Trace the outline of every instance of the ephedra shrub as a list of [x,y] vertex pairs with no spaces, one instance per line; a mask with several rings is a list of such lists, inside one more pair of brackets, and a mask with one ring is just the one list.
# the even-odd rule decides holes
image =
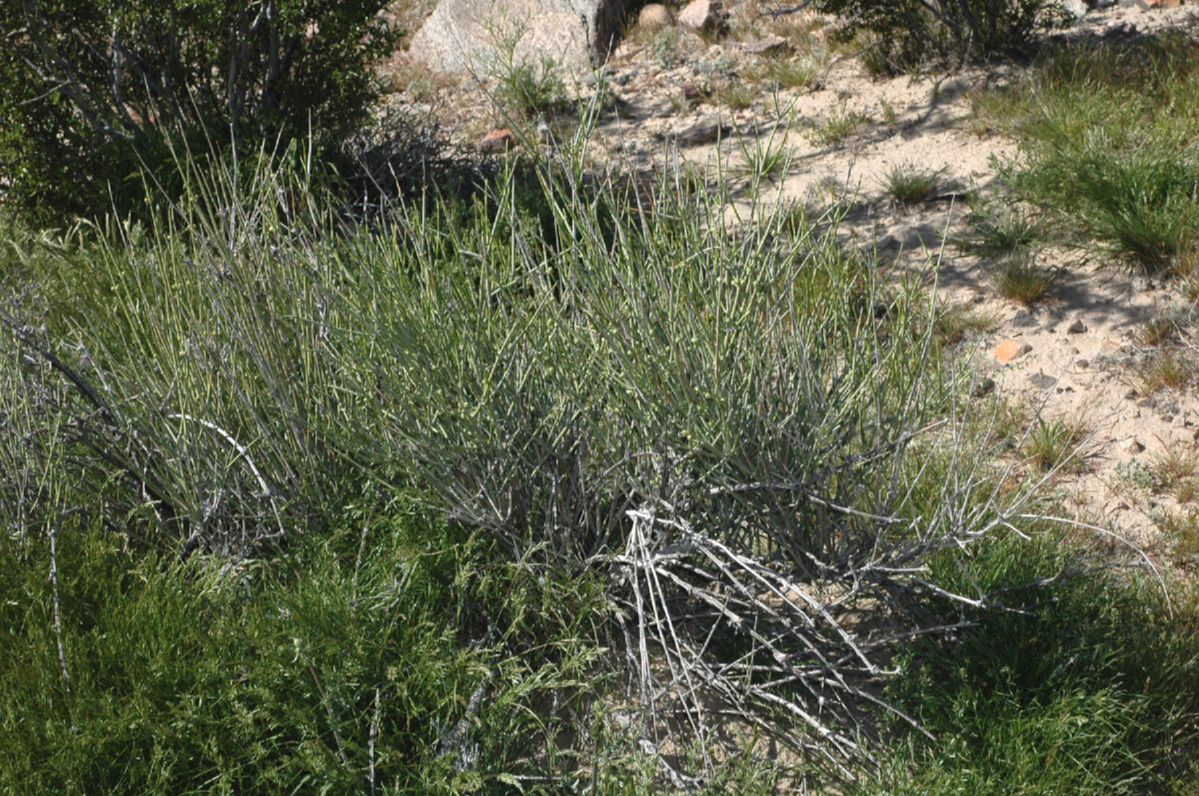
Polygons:
[[[872,756],[872,713],[891,710],[878,696],[895,644],[953,622],[914,607],[949,595],[926,579],[929,559],[957,556],[1011,518],[994,510],[982,463],[944,418],[955,394],[932,355],[932,329],[920,290],[891,286],[869,260],[838,247],[834,218],[817,225],[783,207],[756,207],[736,224],[715,198],[677,182],[642,193],[592,173],[563,145],[564,162],[537,164],[522,181],[508,173],[475,205],[402,204],[367,227],[347,225],[300,185],[260,164],[253,194],[232,173],[209,180],[205,201],[178,207],[178,216],[144,230],[115,231],[80,263],[65,257],[44,271],[38,294],[73,298],[40,318],[8,324],[3,375],[22,426],[0,427],[0,447],[22,472],[52,474],[42,513],[117,519],[132,544],[241,559],[264,556],[296,538],[336,525],[347,501],[368,483],[415,489],[454,523],[490,540],[517,567],[548,577],[604,583],[603,645],[616,650],[607,664],[625,677],[619,730],[659,756],[677,783],[712,770],[725,740],[736,746],[758,728],[838,776],[853,776]],[[26,494],[33,477],[5,485],[4,494]],[[703,749],[691,767],[668,750]],[[965,590],[963,604],[986,605],[986,594]]]

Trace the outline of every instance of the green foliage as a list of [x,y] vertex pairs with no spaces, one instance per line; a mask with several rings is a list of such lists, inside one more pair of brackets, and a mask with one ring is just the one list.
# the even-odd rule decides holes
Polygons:
[[566,91],[558,66],[552,59],[544,58],[539,61],[525,61],[513,64],[500,78],[500,99],[505,108],[527,119],[551,113],[561,107],[565,101]]
[[960,62],[1024,54],[1029,50],[1035,35],[1053,16],[1059,5],[1051,0],[898,0],[892,3],[873,0],[821,0],[816,4],[820,11],[841,16],[844,23],[842,33],[847,39],[867,33],[872,39],[868,60],[877,72],[897,72],[918,66],[938,57]]
[[1002,296],[1025,306],[1030,306],[1045,297],[1052,288],[1056,280],[1054,272],[1034,264],[1030,259],[1017,259],[1002,260],[996,264],[994,277],[998,291]]
[[1063,227],[1100,242],[1116,257],[1151,272],[1184,270],[1196,250],[1195,229],[1199,219],[1199,162],[1193,145],[1199,132],[1199,72],[1191,55],[1191,45],[1173,35],[1126,44],[1074,45],[1049,55],[1025,81],[1004,92],[1004,100],[990,102],[1019,140],[1022,158],[1008,168],[1006,176],[1019,197],[1052,211],[1063,223]]
[[971,228],[969,233],[956,243],[966,252],[999,261],[1027,257],[1046,236],[1039,223],[1028,214],[1010,206],[996,203],[971,208],[969,219]]
[[0,184],[5,184],[6,202],[47,219],[69,219],[76,214],[96,216],[115,206],[122,213],[134,207],[147,189],[139,171],[150,168],[149,189],[165,188],[174,197],[172,161],[189,151],[207,153],[235,145],[243,151],[284,145],[304,136],[321,159],[336,158],[343,141],[363,123],[375,90],[369,64],[388,51],[395,37],[376,16],[383,0],[266,0],[262,2],[206,0],[165,4],[149,0],[111,3],[94,0],[57,0],[37,3],[10,2],[0,7],[0,27],[6,43],[0,50]]
[[760,87],[740,79],[727,79],[719,82],[713,87],[712,98],[717,103],[735,111],[745,110],[753,106],[754,102],[760,94]]
[[931,198],[936,191],[938,172],[921,169],[910,163],[893,166],[884,177],[884,190],[894,201],[902,205],[918,204]]
[[[577,160],[507,174],[474,204],[402,203],[368,227],[347,224],[302,174],[267,161],[188,175],[185,199],[152,223],[86,228],[72,238],[5,249],[20,303],[2,308],[0,412],[15,420],[0,427],[0,494],[14,510],[13,533],[39,539],[64,516],[89,529],[117,524],[133,552],[194,558],[213,552],[237,561],[275,554],[344,527],[344,510],[365,483],[418,486],[442,511],[496,543],[510,561],[547,578],[603,579],[610,604],[628,607],[629,587],[609,555],[630,543],[629,510],[656,499],[687,513],[680,520],[751,556],[796,556],[799,549],[844,566],[864,552],[909,543],[911,530],[882,528],[825,504],[905,512],[905,494],[892,492],[893,441],[924,422],[949,393],[909,342],[926,334],[911,293],[882,288],[869,264],[784,210],[754,208],[750,236],[724,219],[720,199],[662,184],[641,197],[612,180],[590,187]],[[746,489],[742,483],[796,484],[821,493],[820,502]],[[678,625],[680,634],[710,633],[709,623]],[[721,656],[744,640],[711,646]],[[794,666],[811,654],[798,646]],[[800,556],[788,568],[811,566]]]
[[838,109],[830,112],[823,123],[815,126],[808,133],[808,139],[813,145],[822,146],[832,146],[842,142],[865,125],[871,122],[871,118],[866,112],[851,110],[843,106]]
[[762,181],[774,181],[784,176],[792,166],[793,154],[786,142],[785,131],[775,130],[739,140],[742,162],[738,169],[751,182],[751,192],[755,192]]
[[820,72],[820,62],[813,58],[793,58],[777,56],[766,59],[759,67],[750,71],[747,77],[768,81],[783,89],[806,89],[814,84]]
[[[939,568],[939,582],[948,589],[967,580],[982,589],[1008,588],[1002,610],[965,613],[970,622],[956,642],[920,642],[909,648],[908,673],[894,684],[894,692],[939,741],[916,739],[897,749],[877,784],[866,791],[881,794],[1023,794],[1051,796],[1068,793],[1134,794],[1168,792],[1172,783],[1185,793],[1194,771],[1187,762],[1194,751],[1199,670],[1193,605],[1173,615],[1156,582],[1091,570],[1061,578],[1075,563],[1071,549],[1046,538],[1028,546],[1012,539],[986,544],[972,553],[969,565]],[[1052,579],[1048,589],[1029,586],[1046,578]]]
[[[889,748],[895,727],[871,747],[901,784],[1018,781],[1049,749],[1090,762],[1090,779],[1050,769],[1060,784],[1114,785],[1166,756],[1160,738],[1186,730],[1181,694],[1197,693],[1181,661],[1194,632],[1156,635],[1164,620],[1109,580],[1011,592],[1001,590],[1059,571],[1062,560],[1034,559],[939,534],[989,521],[991,485],[956,465],[984,472],[987,464],[954,441],[946,457],[915,430],[938,428],[954,394],[931,354],[936,327],[921,293],[898,286],[794,208],[750,206],[735,225],[718,198],[667,181],[647,189],[593,176],[566,150],[563,160],[504,175],[473,202],[402,202],[367,225],[348,222],[293,161],[219,162],[185,174],[183,200],[149,222],[86,226],[59,237],[8,227],[0,254],[0,521],[0,790],[26,792],[369,791],[372,763],[379,792],[662,792],[664,775],[643,749],[625,688],[636,681],[636,556],[664,560],[653,606],[679,612],[671,637],[702,650],[704,665],[743,667],[763,640],[774,641],[781,605],[734,624],[694,595],[758,594],[707,573],[730,563],[687,552],[698,536],[738,552],[754,575],[859,592],[840,609],[881,648],[952,613],[922,582],[981,596],[993,590],[1037,616],[971,611],[959,645],[933,639],[903,648],[910,671],[891,696],[943,736],[940,744]],[[680,761],[708,773],[708,792],[765,792],[784,785],[746,737],[738,754],[679,741]],[[854,660],[848,648],[786,628],[784,653],[729,687],[777,685],[777,671],[826,671],[800,637]],[[800,678],[766,694],[815,706],[834,727],[843,707],[832,687],[805,696]],[[772,731],[816,743],[798,722],[744,697]],[[1133,645],[1130,627],[1144,633],[1156,658],[1139,671],[1113,645]],[[670,525],[636,526],[630,517],[647,505]],[[652,635],[645,636],[655,667],[673,651]],[[1132,605],[1118,627],[1098,605]]]
[[566,106],[567,92],[559,63],[551,56],[544,54],[518,53],[518,46],[525,29],[518,25],[502,25],[490,31],[494,47],[493,61],[488,65],[489,76],[497,83],[495,100],[501,112],[522,121],[529,121],[550,115]]
[[667,69],[674,67],[680,58],[681,35],[677,27],[670,26],[662,29],[655,33],[649,45],[655,60],[662,68]]
[[934,319],[934,330],[938,344],[944,347],[952,347],[964,341],[970,336],[992,330],[997,324],[997,319],[992,315],[965,303],[947,304],[938,307]]
[[[305,542],[269,564],[236,565],[198,557],[185,565],[132,553],[117,535],[75,527],[58,538],[58,593],[46,577],[53,562],[41,538],[0,537],[0,723],[0,790],[30,794],[236,792],[454,792],[501,789],[514,775],[545,773],[570,762],[545,756],[552,734],[587,716],[577,697],[594,689],[586,674],[599,650],[582,641],[595,614],[595,590],[585,583],[542,582],[495,559],[488,547],[401,501],[374,514],[348,507],[345,529]],[[53,611],[60,604],[65,670],[60,666]],[[535,638],[539,645],[518,655],[514,645]],[[542,708],[553,697],[560,706],[555,714]]]
[[1047,421],[1038,418],[1036,425],[1031,429],[1025,442],[1025,454],[1035,468],[1042,472],[1048,472],[1056,468],[1067,471],[1079,469],[1083,463],[1077,449],[1083,435],[1077,424],[1072,424],[1060,419]]

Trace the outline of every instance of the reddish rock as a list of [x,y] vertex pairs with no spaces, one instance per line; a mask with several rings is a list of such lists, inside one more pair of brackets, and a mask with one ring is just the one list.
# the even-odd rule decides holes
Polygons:
[[1024,342],[1016,340],[1007,340],[999,344],[995,350],[994,355],[997,361],[1004,364],[1008,364],[1023,355],[1028,353],[1033,349],[1030,345]]
[[478,149],[485,154],[499,154],[507,151],[516,146],[516,137],[510,129],[502,128],[489,131],[478,143]]

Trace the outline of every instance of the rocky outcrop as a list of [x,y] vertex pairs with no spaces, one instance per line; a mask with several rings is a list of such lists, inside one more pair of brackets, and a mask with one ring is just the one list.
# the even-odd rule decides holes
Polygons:
[[413,38],[409,50],[410,56],[438,71],[451,74],[489,74],[509,61],[540,64],[544,59],[552,59],[567,77],[581,78],[610,52],[624,17],[629,0],[442,0]]

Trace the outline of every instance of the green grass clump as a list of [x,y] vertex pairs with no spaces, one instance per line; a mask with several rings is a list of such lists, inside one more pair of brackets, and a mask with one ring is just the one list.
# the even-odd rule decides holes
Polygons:
[[997,320],[993,315],[976,309],[968,304],[956,303],[943,305],[935,315],[934,326],[934,334],[940,345],[948,347],[954,346],[964,341],[971,335],[989,331],[997,326]]
[[766,80],[783,89],[806,89],[813,85],[820,72],[820,66],[818,62],[810,58],[773,57],[765,60],[761,65],[751,71],[747,76],[755,80]]
[[923,170],[911,164],[902,164],[891,168],[883,178],[883,185],[885,193],[898,204],[909,205],[921,203],[932,197],[936,191],[938,172]]
[[859,111],[853,111],[842,108],[829,114],[823,123],[812,128],[807,135],[813,145],[822,146],[831,146],[841,143],[871,121],[871,117],[866,113]]
[[963,617],[971,622],[952,644],[918,642],[909,649],[908,672],[894,685],[906,705],[938,741],[919,738],[897,748],[871,793],[937,796],[952,794],[1057,796],[1068,793],[1129,794],[1187,792],[1197,771],[1193,761],[1199,670],[1199,650],[1193,628],[1194,606],[1167,608],[1157,582],[1098,571],[1080,572],[1044,590],[1026,585],[1058,575],[1073,564],[1070,551],[1047,539],[1027,546],[1008,539],[976,549],[967,568],[944,571],[942,585],[968,578],[982,588],[1009,587],[1000,610],[977,612],[967,609]]
[[1004,90],[1004,99],[979,104],[982,114],[1001,112],[1008,116],[1004,128],[1016,135],[1021,151],[1020,164],[1009,167],[1007,177],[1019,196],[1054,213],[1067,227],[1099,242],[1116,258],[1151,272],[1170,271],[1195,248],[1194,230],[1199,219],[1199,161],[1193,144],[1199,134],[1199,74],[1184,36],[1169,34],[1125,44],[1071,45],[1049,54],[1026,81]]
[[1186,355],[1177,349],[1171,348],[1164,348],[1153,351],[1138,367],[1142,385],[1142,392],[1148,396],[1162,390],[1179,390],[1185,387],[1191,382],[1193,375],[1192,365]]
[[1182,503],[1188,502],[1196,497],[1196,477],[1199,473],[1199,455],[1192,451],[1186,451],[1172,447],[1155,456],[1149,464],[1148,469],[1153,481],[1154,492],[1172,494]]
[[1182,511],[1168,513],[1158,519],[1161,532],[1171,546],[1171,551],[1174,561],[1182,566],[1193,569],[1199,562],[1199,509],[1188,508]]
[[1083,461],[1077,449],[1083,435],[1079,426],[1060,419],[1046,421],[1038,419],[1036,426],[1031,430],[1025,442],[1024,448],[1025,455],[1033,466],[1041,472],[1048,472],[1055,469],[1067,471],[1076,471],[1082,467]]
[[746,110],[752,107],[760,92],[760,87],[739,79],[729,79],[717,82],[713,88],[711,96],[713,101],[734,111]]
[[[0,764],[0,791],[26,794],[236,792],[278,792],[309,788],[334,792],[452,792],[502,789],[529,770],[529,755],[540,758],[535,773],[570,763],[544,758],[548,734],[586,718],[586,706],[575,698],[590,691],[588,672],[599,650],[580,641],[595,616],[594,590],[584,583],[543,585],[496,559],[486,543],[399,501],[384,514],[369,516],[347,509],[345,528],[320,539],[309,539],[274,561],[242,564],[197,556],[186,564],[132,550],[117,533],[79,528],[59,536],[55,559],[38,538],[0,538]],[[535,628],[550,628],[569,613],[574,616],[525,656],[515,657],[506,644]],[[552,698],[561,701],[556,719],[540,707]],[[58,589],[46,576],[56,565]]]
[[1002,261],[996,264],[994,277],[998,291],[1004,297],[1025,306],[1030,306],[1044,297],[1052,288],[1056,280],[1053,272],[1022,259]]
[[767,134],[741,139],[739,143],[742,159],[737,170],[756,185],[762,181],[773,181],[783,177],[791,167],[793,154],[786,141],[786,132],[782,130],[775,130]]
[[527,118],[535,117],[540,114],[550,114],[562,106],[566,97],[566,90],[556,63],[550,60],[544,60],[538,63],[523,62],[517,65],[502,79],[499,97],[504,106]]
[[1010,208],[991,205],[985,205],[979,208],[972,208],[969,218],[970,231],[956,244],[965,251],[997,261],[1011,259],[1029,255],[1046,237],[1038,222],[1025,213]]

